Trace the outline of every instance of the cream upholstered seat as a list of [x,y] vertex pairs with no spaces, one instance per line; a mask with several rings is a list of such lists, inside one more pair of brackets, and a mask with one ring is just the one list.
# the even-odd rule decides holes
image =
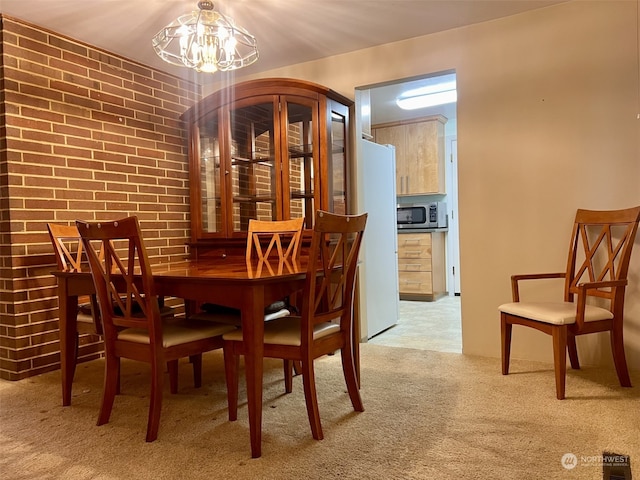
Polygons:
[[[319,413],[315,382],[314,360],[319,357],[340,350],[342,359],[343,372],[349,395],[354,410],[363,411],[355,365],[353,338],[353,298],[358,254],[368,215],[345,216],[317,210],[309,256],[305,285],[302,293],[301,316],[290,316],[268,322],[264,325],[264,357],[279,358],[285,360],[285,381],[287,391],[291,391],[291,362],[300,362],[307,410],[313,438],[320,440],[323,436]],[[243,333],[241,329],[224,334],[225,371],[227,382],[229,417],[232,421],[237,419],[238,383],[238,357],[244,353]]]
[[[631,383],[624,350],[623,328],[624,301],[630,257],[640,218],[640,207],[621,210],[607,211],[578,210],[575,219],[568,257],[566,272],[520,275],[511,276],[513,302],[500,305],[501,329],[502,373],[507,376],[509,368],[512,329],[513,325],[527,326],[552,336],[553,341],[556,394],[558,399],[565,399],[566,355],[568,351],[572,368],[580,369],[576,336],[599,332],[609,332],[615,367],[621,386],[630,387]],[[536,281],[546,279],[564,279],[564,302],[526,302],[520,300],[519,284],[523,281]]]
[[[222,334],[234,329],[231,325],[208,322],[196,322],[177,319],[170,323],[162,323],[150,265],[136,216],[110,222],[76,222],[89,261],[100,308],[104,331],[105,359],[105,379],[98,425],[108,423],[118,389],[120,358],[126,358],[151,364],[151,394],[146,439],[149,443],[157,439],[162,402],[164,362],[169,366],[170,377],[177,377],[178,359],[188,357],[193,365],[195,385],[199,388],[201,380],[202,353],[222,347]],[[99,243],[104,254],[104,261],[100,259],[92,244]]]
[[[572,302],[514,302],[504,304],[499,306],[500,311],[508,314],[526,318],[533,320],[556,325],[568,325],[576,323],[576,304]],[[591,305],[585,305],[584,316],[584,321],[589,322],[603,320],[608,320],[613,318],[613,313],[607,309]]]
[[[272,320],[269,324],[265,326],[264,343],[273,344],[295,346],[301,346],[301,338],[300,334],[302,317],[294,317],[290,316]],[[339,323],[328,322],[324,322],[314,326],[313,335],[313,340],[315,341],[332,334],[339,332],[340,328]],[[225,334],[224,339],[231,341],[242,341],[242,330],[237,330]]]

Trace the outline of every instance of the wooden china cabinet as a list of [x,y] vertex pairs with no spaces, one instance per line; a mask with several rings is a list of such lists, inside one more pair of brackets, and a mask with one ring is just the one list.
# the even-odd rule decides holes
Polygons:
[[260,79],[237,84],[213,93],[196,104],[183,114],[182,118],[188,126],[191,229],[191,253],[196,256],[203,254],[221,256],[244,254],[249,219],[278,220],[304,217],[307,235],[313,226],[314,213],[318,208],[343,214],[349,212],[348,196],[349,146],[349,108],[354,102],[327,88],[310,82],[291,79]]

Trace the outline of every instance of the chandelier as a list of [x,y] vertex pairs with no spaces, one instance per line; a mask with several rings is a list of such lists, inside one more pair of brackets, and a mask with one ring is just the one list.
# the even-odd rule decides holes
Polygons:
[[258,59],[257,40],[243,28],[235,25],[232,19],[215,10],[213,2],[204,0],[197,3],[199,11],[193,11],[189,14],[182,15],[165,27],[153,37],[152,42],[153,48],[159,56],[170,64],[192,68],[199,72],[212,73],[218,71],[230,71],[250,65]]

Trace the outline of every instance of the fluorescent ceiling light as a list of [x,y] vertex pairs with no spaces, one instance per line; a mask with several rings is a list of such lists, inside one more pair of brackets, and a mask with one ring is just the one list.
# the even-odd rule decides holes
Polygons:
[[397,104],[401,109],[410,110],[435,106],[453,103],[457,101],[456,81],[422,87],[405,92],[395,100]]

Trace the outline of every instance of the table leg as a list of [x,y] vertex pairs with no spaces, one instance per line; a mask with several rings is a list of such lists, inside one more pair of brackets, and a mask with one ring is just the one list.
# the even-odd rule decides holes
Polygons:
[[243,337],[245,348],[245,366],[249,422],[251,445],[251,454],[253,458],[261,457],[261,431],[262,409],[263,375],[264,329],[264,292],[263,288],[256,286],[245,291],[241,310]]
[[72,386],[76,365],[77,320],[78,297],[73,295],[68,295],[67,282],[65,278],[58,278],[59,313],[60,349],[60,355],[62,386],[62,394],[63,406],[67,406],[71,404],[71,398]]

